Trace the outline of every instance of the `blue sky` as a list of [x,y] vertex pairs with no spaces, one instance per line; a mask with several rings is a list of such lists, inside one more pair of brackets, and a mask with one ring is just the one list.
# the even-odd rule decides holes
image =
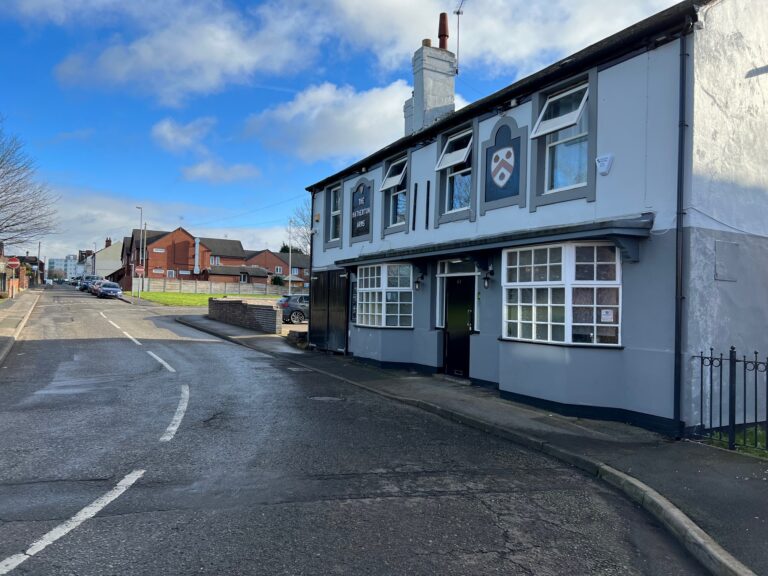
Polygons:
[[[39,175],[58,196],[58,233],[43,240],[42,254],[55,258],[103,243],[107,235],[118,241],[138,225],[140,204],[151,229],[172,229],[180,225],[196,235],[239,238],[248,249],[279,248],[294,207],[306,198],[305,186],[402,136],[402,103],[410,94],[412,80],[410,57],[425,37],[436,41],[438,13],[455,11],[458,0],[290,0],[255,2],[216,0],[4,0],[0,6],[0,110],[6,132],[18,135],[37,164]],[[670,0],[636,0],[612,3],[594,0],[465,0],[461,25],[460,74],[457,80],[457,100],[472,102],[548,64],[675,3]],[[451,13],[449,48],[455,51],[456,19]]]

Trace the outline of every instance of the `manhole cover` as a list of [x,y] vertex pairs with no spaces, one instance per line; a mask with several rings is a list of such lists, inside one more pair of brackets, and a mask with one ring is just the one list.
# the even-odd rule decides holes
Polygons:
[[309,399],[311,400],[325,402],[335,402],[342,401],[345,399],[343,398],[338,397],[322,396],[317,396],[315,397],[310,397]]

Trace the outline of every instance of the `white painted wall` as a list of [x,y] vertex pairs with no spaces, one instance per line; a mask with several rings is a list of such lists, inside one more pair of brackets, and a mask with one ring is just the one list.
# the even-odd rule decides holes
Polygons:
[[[316,194],[315,213],[322,215],[314,239],[313,256],[315,268],[333,267],[333,261],[358,257],[370,253],[535,228],[541,228],[636,215],[648,211],[656,212],[655,232],[660,233],[674,225],[677,164],[679,42],[672,42],[601,71],[598,75],[598,117],[597,154],[614,154],[612,173],[606,176],[597,175],[595,203],[579,200],[539,207],[534,213],[527,208],[510,207],[489,211],[474,222],[462,221],[444,224],[434,229],[434,204],[437,198],[435,166],[438,154],[437,144],[433,142],[413,152],[411,166],[411,193],[415,182],[419,183],[416,210],[416,231],[408,221],[409,233],[392,234],[381,239],[383,198],[378,189],[383,177],[382,166],[370,167],[367,173],[360,176],[373,180],[373,242],[349,243],[349,204],[358,176],[344,182],[344,213],[342,247],[323,250],[323,238],[325,211],[323,193]],[[519,126],[531,126],[536,121],[529,101],[505,113],[515,119]],[[479,166],[477,150],[490,135],[497,120],[497,116],[481,122],[475,144],[475,170]],[[426,190],[427,181],[431,181],[430,206],[430,228],[425,230]],[[531,182],[530,165],[527,182]]]

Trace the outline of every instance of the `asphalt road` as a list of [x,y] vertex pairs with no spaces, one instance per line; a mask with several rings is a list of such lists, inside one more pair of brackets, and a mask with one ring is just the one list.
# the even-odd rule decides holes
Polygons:
[[702,569],[649,517],[606,486],[566,466],[496,438],[262,354],[211,337],[174,322],[172,310],[98,300],[66,286],[45,291],[20,339],[0,369],[0,574],[68,575],[423,574],[457,575],[702,574]]

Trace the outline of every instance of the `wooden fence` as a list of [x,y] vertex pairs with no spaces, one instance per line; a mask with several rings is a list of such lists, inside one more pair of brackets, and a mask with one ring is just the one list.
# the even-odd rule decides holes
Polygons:
[[[282,295],[288,293],[288,286],[231,282],[222,282],[157,278],[144,278],[142,290],[148,292],[157,292],[205,294],[250,295],[258,294],[263,295]],[[132,286],[135,293],[141,284],[142,279],[134,276]],[[291,294],[308,294],[307,289],[292,287]]]

